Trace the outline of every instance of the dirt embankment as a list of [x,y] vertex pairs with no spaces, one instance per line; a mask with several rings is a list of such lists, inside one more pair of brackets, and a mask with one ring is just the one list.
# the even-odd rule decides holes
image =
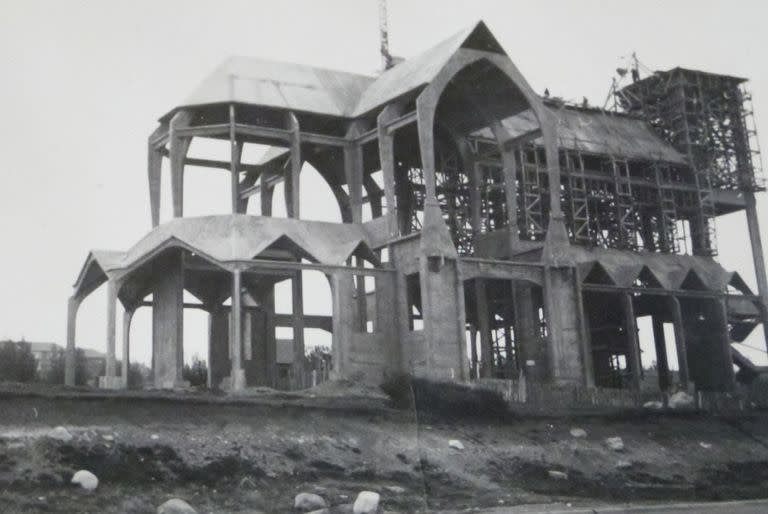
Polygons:
[[[345,410],[325,401],[322,408],[297,407],[290,404],[226,404],[113,397],[82,399],[6,395],[0,398],[0,512],[51,512],[150,513],[168,498],[182,497],[200,512],[292,512],[293,498],[300,491],[318,493],[332,505],[349,505],[360,490],[380,491],[385,509],[396,512],[446,511],[527,503],[647,500],[706,500],[765,497],[768,486],[768,413],[755,413],[729,418],[694,415],[633,414],[571,418],[512,418],[500,423],[489,421],[418,419],[411,413],[382,408]],[[97,491],[88,493],[68,484],[74,470],[90,469],[101,481]],[[63,425],[73,438],[61,441],[49,437],[51,428]],[[605,444],[607,437],[621,437],[625,448],[617,452]],[[571,428],[586,430],[586,437],[573,437]],[[460,440],[463,451],[450,447],[450,440]]]

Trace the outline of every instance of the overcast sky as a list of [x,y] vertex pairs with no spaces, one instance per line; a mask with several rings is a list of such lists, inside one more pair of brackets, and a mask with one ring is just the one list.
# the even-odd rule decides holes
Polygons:
[[[66,300],[89,248],[126,250],[150,229],[146,173],[146,141],[158,117],[178,105],[213,68],[230,55],[249,55],[371,74],[380,66],[377,0],[192,1],[148,1],[0,0],[0,242],[0,337],[65,343]],[[615,69],[634,50],[645,65],[655,70],[681,66],[751,78],[759,131],[768,138],[768,67],[766,63],[768,3],[759,1],[549,1],[475,0],[471,2],[389,0],[391,52],[408,58],[482,18],[535,89],[578,101],[585,95],[592,104],[603,104]],[[227,212],[227,174],[194,170],[187,173],[187,214],[209,214]],[[718,223],[719,259],[726,268],[741,271],[750,284],[755,283],[743,214]],[[83,304],[78,321],[78,345],[103,350],[105,346],[104,293],[98,290]],[[338,214],[329,211],[329,193],[314,189],[311,176],[304,180],[302,215],[315,206],[318,218],[335,219]],[[205,354],[205,317],[199,313],[187,317],[185,354]],[[149,311],[138,313],[134,326],[135,359],[149,359]],[[768,242],[767,195],[759,195],[763,237]],[[316,306],[320,311],[330,298],[318,281]],[[752,337],[750,344],[764,348],[762,337]]]

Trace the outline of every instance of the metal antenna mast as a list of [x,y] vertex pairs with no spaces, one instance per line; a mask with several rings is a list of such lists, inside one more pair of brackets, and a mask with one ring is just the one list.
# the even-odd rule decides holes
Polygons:
[[384,71],[392,67],[392,57],[389,51],[387,4],[386,0],[379,0],[379,16],[380,42],[380,51],[382,58],[382,63]]

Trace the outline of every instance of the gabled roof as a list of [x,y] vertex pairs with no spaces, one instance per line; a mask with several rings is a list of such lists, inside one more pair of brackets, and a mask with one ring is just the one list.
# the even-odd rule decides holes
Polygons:
[[[558,146],[565,149],[597,154],[606,154],[629,159],[649,159],[681,165],[687,164],[684,156],[660,138],[644,120],[626,115],[610,113],[595,109],[579,109],[568,106],[558,108],[544,104],[557,120]],[[502,122],[512,138],[537,129],[539,125],[530,108]],[[535,143],[543,144],[540,137]]]
[[342,117],[350,116],[362,92],[374,81],[373,77],[334,70],[324,69],[306,65],[274,61],[252,57],[231,57],[214,70],[181,105],[184,106],[197,106],[222,103],[234,103],[249,104]]
[[482,21],[478,21],[474,24],[419,55],[405,61],[382,73],[363,93],[355,109],[355,115],[361,115],[405,94],[429,83],[441,70],[452,56],[461,48],[468,48],[498,53],[506,55],[502,48]]
[[357,117],[385,104],[389,101],[429,83],[460,47],[504,54],[504,50],[481,20],[430,49],[387,70],[377,77],[253,57],[231,57],[214,70],[182,104],[162,118],[166,118],[181,107],[229,103],[249,104],[347,118]]

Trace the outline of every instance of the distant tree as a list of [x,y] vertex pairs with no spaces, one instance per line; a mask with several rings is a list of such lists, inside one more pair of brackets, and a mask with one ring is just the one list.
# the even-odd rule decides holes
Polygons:
[[[45,377],[41,377],[46,383],[54,385],[64,385],[66,362],[66,352],[58,347],[52,354],[50,362],[50,367]],[[85,354],[82,349],[77,349],[75,355],[75,385],[86,385],[89,379]]]
[[31,351],[30,345],[25,342],[19,342],[5,341],[0,344],[0,381],[29,382],[36,380],[37,376],[37,362]]
[[183,379],[189,382],[191,386],[206,386],[207,382],[208,370],[206,361],[200,359],[196,356],[194,356],[191,364],[184,364],[182,375]]

